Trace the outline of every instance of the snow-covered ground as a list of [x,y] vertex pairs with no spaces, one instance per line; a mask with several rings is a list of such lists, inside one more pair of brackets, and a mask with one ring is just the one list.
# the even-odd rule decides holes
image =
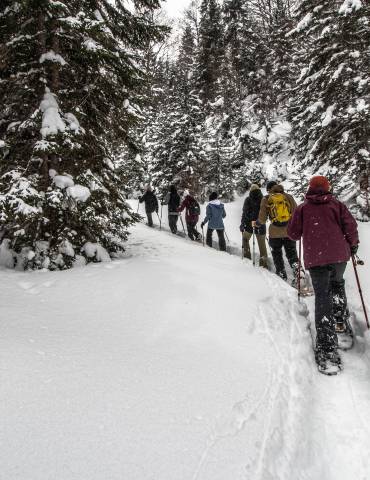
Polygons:
[[[140,224],[133,229],[125,257],[112,263],[98,264],[63,272],[24,273],[0,270],[0,353],[1,357],[0,442],[1,479],[11,480],[368,480],[370,475],[370,342],[366,333],[352,271],[348,268],[348,297],[356,317],[357,347],[343,355],[344,371],[339,377],[326,377],[318,373],[314,364],[308,323],[312,316],[312,298],[308,303],[311,312],[308,321],[298,304],[295,291],[274,275],[239,258],[241,237],[238,229],[243,199],[227,205],[226,227],[233,256]],[[361,224],[360,229],[362,241],[361,256],[369,262],[370,225]],[[370,299],[368,266],[360,269],[365,296]]]

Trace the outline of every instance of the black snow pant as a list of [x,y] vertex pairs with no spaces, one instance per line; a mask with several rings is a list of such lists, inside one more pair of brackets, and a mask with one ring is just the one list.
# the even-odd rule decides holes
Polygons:
[[168,217],[168,221],[171,232],[175,234],[176,232],[177,234],[177,226],[178,218],[178,214],[169,214]]
[[191,240],[199,240],[201,235],[200,234],[197,230],[196,225],[196,221],[195,223],[191,222],[186,222],[187,226],[188,235]]
[[151,227],[153,227],[153,221],[152,214],[155,213],[147,210],[146,209],[146,213],[148,221],[148,225]]
[[[223,229],[216,229],[217,235],[218,235],[219,247],[220,251],[226,251],[226,243]],[[207,228],[207,232],[206,237],[206,242],[208,246],[212,248],[212,237],[214,229]]]
[[328,352],[335,350],[338,342],[335,327],[337,322],[344,322],[348,313],[345,289],[345,283],[343,276],[347,265],[345,261],[344,263],[331,264],[310,268],[310,273],[315,294],[315,307],[316,343],[316,348]]
[[277,275],[278,275],[286,281],[287,277],[283,256],[283,248],[284,248],[287,259],[295,275],[298,267],[298,257],[296,247],[296,242],[292,240],[287,237],[284,238],[270,238],[269,243]]

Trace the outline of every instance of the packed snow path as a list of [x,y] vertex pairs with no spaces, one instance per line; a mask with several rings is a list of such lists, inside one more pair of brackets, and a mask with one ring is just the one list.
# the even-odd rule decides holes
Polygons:
[[[319,374],[315,368],[306,318],[300,315],[294,290],[271,274],[235,257],[139,224],[133,231],[125,258],[108,264],[99,264],[64,272],[23,273],[1,270],[1,323],[1,478],[9,480],[294,480],[364,480],[369,478],[370,398],[370,349],[359,318],[357,327],[358,335],[356,349],[343,355],[344,373],[330,379]],[[352,278],[349,294],[355,298]],[[355,312],[361,316],[356,296]]]

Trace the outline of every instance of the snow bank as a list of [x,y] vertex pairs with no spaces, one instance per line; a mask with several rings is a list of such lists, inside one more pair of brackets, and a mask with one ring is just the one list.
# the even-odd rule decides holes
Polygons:
[[100,245],[96,243],[87,242],[83,247],[82,250],[86,255],[89,259],[94,259],[99,262],[111,262],[111,259],[107,251]]
[[[2,271],[0,288],[2,379],[0,410],[2,425],[0,432],[2,476],[7,479],[30,480],[64,479],[115,480],[237,480],[355,480],[368,478],[370,459],[365,453],[370,429],[368,334],[357,328],[364,321],[352,271],[347,272],[348,298],[356,316],[357,348],[344,354],[344,373],[335,379],[318,375],[313,359],[308,321],[313,321],[311,298],[307,310],[299,308],[295,291],[275,276],[235,257],[138,224],[133,230],[124,259],[107,264],[92,264],[86,268],[59,272],[18,273]],[[239,197],[235,203],[226,205],[227,216],[225,221],[232,248],[240,242],[239,224],[243,199]],[[360,225],[360,254],[369,255],[370,225]],[[370,298],[368,270],[360,270],[365,297]],[[97,244],[86,244],[89,254],[97,253]]]

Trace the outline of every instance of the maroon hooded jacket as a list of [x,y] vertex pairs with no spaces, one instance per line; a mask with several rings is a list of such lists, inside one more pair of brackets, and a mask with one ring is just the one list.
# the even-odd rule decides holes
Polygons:
[[351,257],[350,247],[359,244],[357,227],[357,223],[345,205],[332,196],[332,194],[310,188],[307,193],[304,203],[297,207],[288,225],[288,236],[293,240],[298,240],[303,236],[304,261],[305,267],[308,269],[313,267],[336,263],[347,262]]
[[181,212],[185,209],[186,209],[185,216],[186,223],[195,224],[197,223],[199,219],[199,215],[195,215],[190,213],[189,209],[191,205],[196,200],[191,195],[187,195],[180,205],[180,207],[178,207],[177,212]]

